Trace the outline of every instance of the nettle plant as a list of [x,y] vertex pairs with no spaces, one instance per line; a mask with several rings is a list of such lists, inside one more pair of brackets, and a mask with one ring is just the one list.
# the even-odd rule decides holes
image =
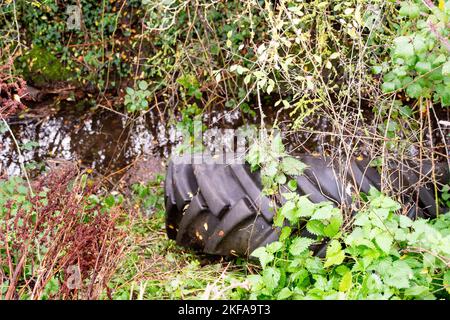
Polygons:
[[[424,299],[449,298],[450,288],[450,214],[441,215],[436,219],[431,221],[420,219],[413,221],[406,216],[395,214],[401,205],[373,188],[367,196],[367,206],[355,215],[354,228],[350,231],[340,230],[342,219],[340,210],[328,204],[313,204],[305,197],[292,197],[280,210],[279,214],[292,223],[307,222],[306,227],[308,231],[318,236],[318,240],[297,236],[290,226],[283,226],[279,240],[254,251],[251,255],[260,259],[262,269],[261,273],[247,277],[251,284],[250,297],[258,299]],[[329,240],[325,258],[315,257],[309,247],[324,238]]]
[[282,142],[282,137],[278,134],[268,136],[267,131],[261,129],[260,133],[261,135],[259,140],[255,141],[246,158],[247,162],[250,164],[252,172],[260,168],[261,172],[261,177],[263,188],[263,192],[267,195],[272,195],[277,193],[279,185],[286,185],[289,189],[294,190],[297,188],[297,184],[296,180],[290,179],[288,182],[288,176],[294,176],[302,174],[304,170],[307,166],[303,163],[295,158],[291,157],[285,152],[285,148]]
[[[415,221],[398,213],[402,205],[373,188],[366,194],[361,195],[362,206],[356,214],[347,220],[340,210],[330,202],[314,203],[309,200],[307,195],[300,195],[296,192],[297,184],[295,180],[288,180],[287,176],[302,174],[306,166],[296,159],[288,156],[285,152],[280,135],[272,135],[267,144],[255,143],[249,152],[247,159],[252,169],[261,168],[261,177],[265,194],[273,195],[278,192],[285,200],[276,213],[273,224],[281,230],[279,240],[254,250],[251,256],[259,259],[262,268],[260,272],[246,278],[250,284],[249,297],[253,299],[449,299],[450,289],[450,212],[432,220],[419,219]],[[322,244],[328,242],[324,258],[315,256],[312,250],[315,244]],[[304,228],[316,238],[298,236]]]
[[399,22],[397,32],[397,36],[393,41],[390,57],[390,61],[383,66],[376,66],[372,68],[375,73],[386,72],[383,77],[382,90],[386,93],[398,91],[404,91],[408,97],[416,99],[423,98],[430,99],[444,106],[450,106],[450,44],[448,40],[450,33],[449,23],[450,11],[450,1],[440,1],[439,6],[435,6],[432,1],[420,1],[402,1],[398,16]]

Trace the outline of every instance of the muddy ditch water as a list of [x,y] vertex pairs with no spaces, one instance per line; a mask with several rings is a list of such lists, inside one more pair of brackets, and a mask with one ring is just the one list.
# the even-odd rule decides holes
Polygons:
[[[168,158],[173,150],[182,140],[182,135],[176,127],[176,123],[180,120],[177,116],[169,117],[154,109],[142,116],[130,116],[99,108],[92,110],[90,101],[75,103],[61,102],[54,106],[48,103],[44,106],[36,105],[26,113],[7,120],[17,142],[21,147],[21,151],[24,162],[36,166],[51,166],[52,162],[64,160],[76,161],[83,167],[91,168],[102,174],[113,172],[125,167],[138,157],[163,160]],[[243,116],[240,110],[223,110],[209,112],[203,115],[203,121],[208,130],[203,137],[203,142],[207,149],[214,149],[218,142],[214,137],[219,133],[225,142],[231,130],[261,123],[258,117]],[[8,131],[0,135],[0,171],[5,172],[8,176],[20,174],[21,168],[16,143]],[[307,150],[320,150],[317,137],[300,133],[289,138],[291,147],[300,139]],[[308,120],[310,125],[323,131],[328,130],[326,121],[317,118]],[[276,116],[276,112],[267,112],[265,121],[270,124]]]
[[[64,160],[77,161],[82,167],[91,168],[101,174],[109,174],[127,167],[137,158],[143,158],[151,162],[138,170],[151,170],[152,164],[160,163],[167,158],[182,139],[182,134],[176,129],[176,124],[180,117],[161,113],[159,109],[153,108],[144,115],[139,117],[122,114],[99,108],[92,110],[92,102],[87,101],[48,103],[34,106],[24,114],[8,119],[8,123],[21,149],[24,162],[39,167],[49,167],[54,162]],[[215,110],[203,114],[203,121],[207,128],[207,132],[203,137],[203,142],[207,149],[214,149],[217,145],[217,133],[221,133],[223,141],[230,139],[231,129],[260,124],[259,116],[251,117],[236,110]],[[329,137],[322,134],[312,134],[306,130],[286,135],[287,151],[302,152],[321,152]],[[19,155],[16,144],[9,132],[0,133],[0,171],[10,176],[20,174],[21,169]],[[304,127],[319,132],[328,132],[332,130],[328,117],[306,117]],[[265,121],[268,125],[276,119],[278,110],[274,108],[267,108]],[[281,128],[291,122],[289,113],[281,112],[277,118]]]

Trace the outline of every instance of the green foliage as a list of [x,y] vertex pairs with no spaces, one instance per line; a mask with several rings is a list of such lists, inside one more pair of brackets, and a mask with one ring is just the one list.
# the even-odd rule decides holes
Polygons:
[[[0,46],[12,52],[19,53],[19,57],[15,62],[15,72],[24,74],[28,80],[32,80],[37,85],[47,85],[53,81],[70,81],[93,86],[98,89],[117,87],[122,79],[128,79],[136,76],[132,54],[141,41],[136,36],[136,31],[141,29],[139,18],[143,16],[144,10],[140,9],[141,1],[137,0],[127,1],[123,8],[118,2],[104,1],[82,0],[78,3],[47,1],[30,1],[20,0],[13,2],[9,1],[0,5],[0,24],[4,25],[5,34],[0,35]],[[69,16],[68,5],[80,5],[82,14],[80,28],[70,29],[66,26]],[[5,62],[9,58],[7,54],[0,56],[0,61]],[[16,30],[20,24],[20,34],[16,34]],[[30,52],[25,49],[32,48]]]
[[156,179],[145,184],[140,183],[131,185],[133,193],[133,199],[136,204],[149,216],[155,213],[155,211],[163,206],[164,200],[163,190],[159,187],[164,178],[162,175],[157,175]]
[[448,38],[450,34],[447,25],[450,15],[450,1],[445,2],[442,10],[436,6],[430,7],[422,1],[403,1],[398,12],[398,19],[399,23],[391,52],[389,64],[383,77],[382,90],[387,93],[400,90],[404,90],[409,97],[414,99],[425,98],[432,99],[443,106],[450,106],[450,59]]
[[442,193],[441,197],[443,202],[446,207],[450,207],[450,185],[446,184],[448,185],[444,185],[441,191]]
[[[212,261],[206,265],[200,264],[200,257],[193,252],[176,246],[174,241],[167,239],[165,234],[164,211],[164,192],[162,184],[162,177],[158,176],[146,185],[136,184],[133,188],[132,202],[139,205],[143,211],[150,211],[154,214],[133,221],[127,220],[129,237],[127,244],[128,251],[126,256],[120,261],[120,265],[108,285],[111,294],[109,298],[106,291],[102,294],[101,298],[118,300],[143,299],[151,300],[156,299],[237,299],[245,297],[245,292],[239,285],[244,279],[244,271],[248,263],[244,261],[231,264]],[[226,289],[231,285],[238,289],[230,290]]]
[[[442,215],[434,221],[420,219],[413,221],[406,217],[394,213],[401,207],[394,201],[373,189],[368,196],[367,206],[356,215],[353,230],[336,233],[328,244],[325,257],[321,259],[312,255],[312,251],[308,249],[313,243],[320,243],[321,237],[316,241],[294,235],[288,236],[291,230],[284,227],[280,241],[255,250],[252,256],[259,258],[262,268],[261,273],[247,277],[252,284],[249,297],[260,299],[424,299],[448,298],[449,271],[448,266],[450,259],[450,214]],[[322,204],[314,205],[304,201],[310,208],[304,216],[310,217],[310,221],[317,221],[323,224],[330,223],[336,209]],[[317,207],[327,209],[317,214]],[[290,209],[287,216],[291,217],[292,205],[288,205]]]
[[141,80],[138,84],[137,88],[135,89],[129,87],[126,89],[126,93],[124,103],[127,108],[128,112],[143,111],[147,110],[149,106],[148,100],[152,93],[148,89],[148,82]]
[[[306,165],[297,159],[289,156],[286,152],[280,135],[278,134],[267,137],[266,131],[261,132],[262,137],[252,145],[246,157],[246,161],[250,164],[252,170],[260,169],[263,187],[263,191],[267,194],[273,194],[278,191],[276,188],[278,184],[282,185],[288,182],[288,176],[293,176],[300,175],[306,167]],[[295,186],[295,183],[289,182],[291,188]]]
[[47,49],[36,44],[32,49],[19,58],[16,63],[17,67],[22,67],[23,72],[23,76],[32,81],[35,85],[40,86],[44,85],[49,82],[56,81],[62,81],[66,80],[70,77],[70,73],[56,56]]
[[[65,169],[69,171],[59,171],[48,173],[47,180],[34,184],[32,194],[28,183],[19,177],[12,177],[8,179],[0,179],[0,273],[3,278],[0,285],[0,298],[37,299],[57,299],[74,297],[67,286],[68,277],[66,272],[70,266],[82,265],[80,277],[79,290],[89,286],[94,269],[101,273],[119,263],[118,258],[120,256],[119,243],[125,236],[117,226],[116,218],[122,213],[124,197],[117,193],[106,194],[102,192],[93,193],[92,186],[88,186],[87,175],[82,175],[74,178],[76,171],[71,168]],[[113,265],[94,265],[93,261],[100,261],[104,259],[100,246],[107,250]],[[38,278],[43,279],[30,287],[28,283]]]
[[190,97],[194,97],[197,99],[201,99],[202,95],[201,91],[200,90],[199,84],[195,76],[187,74],[182,76],[177,79],[177,83],[181,85],[184,90],[183,93],[186,96]]

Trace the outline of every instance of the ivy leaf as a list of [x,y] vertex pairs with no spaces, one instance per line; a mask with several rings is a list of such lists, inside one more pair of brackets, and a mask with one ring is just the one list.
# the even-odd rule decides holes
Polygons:
[[296,256],[300,255],[305,252],[314,241],[313,239],[301,237],[297,237],[299,238],[294,239],[291,245],[290,246],[289,251],[292,255]]
[[341,292],[345,292],[349,290],[351,288],[352,284],[352,275],[351,271],[349,271],[345,273],[341,280],[339,284],[339,291]]
[[330,266],[333,265],[339,265],[343,262],[345,258],[345,254],[343,250],[342,249],[340,242],[336,240],[332,240],[328,246],[327,248],[326,255],[326,260],[324,266],[325,268]]
[[274,255],[270,253],[267,252],[265,247],[261,247],[259,248],[258,248],[252,252],[251,256],[258,258],[259,258],[262,268],[264,269],[268,263],[269,263],[274,260]]
[[292,157],[284,157],[281,163],[281,167],[282,171],[288,175],[299,175],[303,174],[303,172],[307,167],[307,165],[300,161]]
[[393,239],[389,234],[385,233],[381,233],[375,237],[375,241],[376,243],[384,253],[389,254],[390,251],[392,246],[393,240]]

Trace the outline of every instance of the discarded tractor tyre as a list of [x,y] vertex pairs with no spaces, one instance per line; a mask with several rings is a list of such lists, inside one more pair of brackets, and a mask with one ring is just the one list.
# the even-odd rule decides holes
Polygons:
[[[168,165],[165,184],[166,226],[168,237],[175,240],[179,245],[191,248],[208,254],[246,256],[255,249],[278,239],[279,229],[273,227],[273,218],[275,211],[271,206],[271,201],[263,195],[259,172],[252,173],[248,165],[240,163],[224,164],[209,158],[207,162],[199,161],[203,155],[198,155],[173,158]],[[351,194],[355,192],[368,192],[371,186],[380,189],[382,179],[376,169],[370,166],[368,160],[353,160],[347,165],[335,163],[327,159],[304,154],[298,158],[308,166],[303,175],[296,177],[298,185],[298,193],[302,195],[307,194],[310,200],[316,203],[323,201],[331,201],[337,206],[349,206],[352,200]],[[411,204],[407,214],[412,218],[435,216],[437,211],[433,185],[425,185],[405,193],[405,201]],[[432,165],[423,165],[419,167],[409,165],[402,168],[394,168],[389,176],[390,183],[396,190],[407,190],[430,173]],[[435,167],[435,177],[446,183],[450,180],[448,164]],[[326,244],[313,247],[316,254],[323,255]],[[312,237],[305,229],[301,235]]]

